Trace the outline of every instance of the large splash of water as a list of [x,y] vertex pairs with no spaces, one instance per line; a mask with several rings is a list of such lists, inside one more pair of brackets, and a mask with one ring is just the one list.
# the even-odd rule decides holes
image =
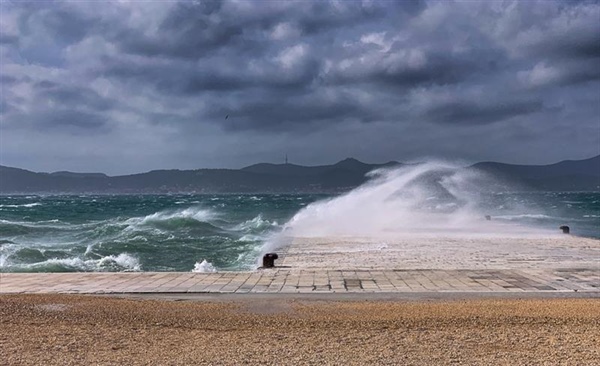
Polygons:
[[369,173],[370,179],[366,184],[338,197],[313,203],[297,213],[285,226],[281,237],[275,238],[265,249],[273,249],[282,245],[283,237],[366,236],[373,237],[424,234],[440,235],[445,234],[504,234],[510,231],[513,235],[517,231],[530,233],[535,230],[531,228],[508,228],[506,223],[486,220],[489,214],[484,197],[499,183],[485,173],[444,162],[429,162],[396,168],[377,170]]

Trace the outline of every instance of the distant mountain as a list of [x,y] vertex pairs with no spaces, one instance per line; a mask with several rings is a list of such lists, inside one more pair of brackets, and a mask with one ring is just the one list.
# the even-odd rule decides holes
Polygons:
[[369,164],[361,162],[353,158],[347,158],[333,165],[315,166],[310,167],[291,164],[277,164],[261,163],[249,166],[241,169],[243,171],[264,174],[270,174],[282,176],[312,176],[322,174],[333,171],[345,171],[358,173],[363,175],[372,170],[377,168],[401,164],[397,162],[390,162],[383,164]]
[[60,171],[58,172],[50,173],[50,175],[55,176],[67,177],[78,178],[105,178],[109,177],[106,174],[102,173],[76,173],[65,171]]
[[519,185],[525,189],[533,190],[556,191],[589,191],[593,190],[600,191],[600,155],[595,157],[583,160],[567,160],[554,164],[537,166],[525,165],[515,165],[492,162],[484,162],[473,165],[472,168],[483,171],[503,180]]
[[[342,192],[353,188],[365,182],[367,173],[378,168],[400,166],[404,165],[394,161],[383,164],[368,164],[349,158],[332,165],[312,166],[303,166],[292,164],[275,164],[261,163],[238,169],[158,170],[137,174],[111,177],[101,173],[75,173],[62,171],[53,173],[38,173],[16,168],[0,166],[0,193],[165,193],[174,192],[207,193],[310,192]],[[490,162],[479,163],[466,168],[480,170],[506,181],[517,184],[521,190],[600,190],[600,156],[590,159],[575,161],[565,161],[555,164],[540,166],[515,165]]]

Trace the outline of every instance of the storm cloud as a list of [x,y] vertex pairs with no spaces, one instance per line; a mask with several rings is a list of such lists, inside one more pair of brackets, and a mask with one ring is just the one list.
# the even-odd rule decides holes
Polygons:
[[490,160],[536,164],[589,157],[600,153],[600,3],[593,1],[510,1],[502,2],[400,1],[227,1],[123,3],[73,2],[1,2],[0,59],[0,164],[42,171],[71,170],[124,174],[162,168],[239,167],[261,161],[281,162],[286,154],[297,164],[325,164],[350,156],[370,162],[419,160],[424,157],[442,157],[470,161]]

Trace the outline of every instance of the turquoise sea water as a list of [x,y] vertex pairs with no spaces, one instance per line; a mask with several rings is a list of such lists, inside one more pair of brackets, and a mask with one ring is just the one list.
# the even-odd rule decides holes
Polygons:
[[[0,272],[124,271],[174,271],[247,270],[255,267],[263,246],[271,236],[281,231],[286,223],[301,209],[314,202],[331,198],[325,195],[180,195],[34,196],[0,196]],[[600,193],[507,193],[486,196],[482,208],[496,219],[558,230],[559,225],[570,225],[573,234],[600,238]]]

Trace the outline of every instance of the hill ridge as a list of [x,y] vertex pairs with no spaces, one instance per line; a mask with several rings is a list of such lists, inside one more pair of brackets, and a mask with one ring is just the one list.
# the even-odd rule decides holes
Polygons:
[[[379,164],[369,164],[354,158],[347,158],[330,165],[308,166],[289,164],[258,163],[239,169],[197,169],[193,170],[165,169],[127,175],[109,176],[103,173],[79,173],[64,171],[49,173],[39,173],[19,168],[0,165],[0,193],[171,193],[175,192],[210,193],[304,192],[339,192],[349,190],[367,181],[366,174],[374,169],[405,165],[395,161]],[[544,165],[521,165],[493,162],[479,162],[464,169],[478,169],[503,179],[513,181],[529,190],[600,190],[600,155],[591,158],[579,160],[566,160],[556,163]]]

